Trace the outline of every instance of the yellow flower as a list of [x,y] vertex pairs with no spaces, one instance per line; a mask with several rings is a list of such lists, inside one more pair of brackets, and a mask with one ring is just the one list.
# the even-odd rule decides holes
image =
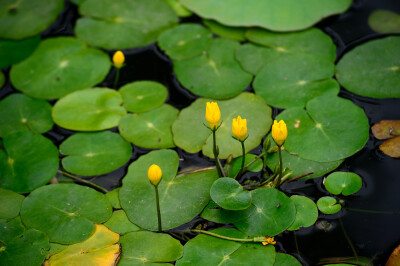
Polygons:
[[266,241],[261,243],[264,245],[273,244],[273,245],[277,243],[276,242],[273,237],[266,237]]
[[206,112],[205,117],[209,125],[212,130],[216,129],[218,126],[220,121],[221,115],[218,105],[216,102],[207,102],[206,107]]
[[159,183],[162,177],[162,171],[160,167],[158,165],[154,164],[150,166],[148,170],[148,177],[151,183],[155,186],[157,186]]
[[246,139],[247,131],[247,121],[246,119],[242,119],[239,115],[238,118],[234,118],[232,122],[232,132],[233,134],[238,140],[243,141]]
[[285,141],[287,137],[287,128],[285,122],[282,120],[279,121],[279,124],[275,119],[272,127],[272,131],[271,133],[274,140],[278,146],[282,146],[282,145]]
[[113,56],[113,63],[116,68],[121,68],[123,66],[125,59],[125,57],[121,50],[117,51],[116,51]]

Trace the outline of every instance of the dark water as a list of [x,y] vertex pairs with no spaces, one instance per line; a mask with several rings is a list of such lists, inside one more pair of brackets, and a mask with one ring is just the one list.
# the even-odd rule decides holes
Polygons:
[[[278,251],[291,253],[307,265],[315,265],[320,258],[354,256],[344,232],[346,232],[354,245],[358,255],[374,259],[373,265],[384,265],[392,250],[400,244],[400,215],[367,213],[343,210],[335,215],[320,215],[317,223],[326,227],[315,226],[297,231],[296,235],[301,257],[297,254],[293,232],[286,232],[277,237],[278,243],[277,247]],[[369,141],[361,151],[346,160],[337,170],[351,171],[360,175],[363,180],[363,189],[353,196],[344,198],[346,207],[360,209],[393,212],[400,212],[400,161],[383,155],[378,149],[380,142],[370,135]],[[122,69],[119,86],[138,80],[153,80],[165,84],[169,91],[168,103],[181,109],[189,105],[197,97],[182,89],[174,76],[170,60],[154,44],[143,48],[124,50],[127,66]],[[369,29],[367,22],[368,15],[375,9],[387,9],[400,13],[400,0],[356,0],[350,10],[345,14],[329,18],[317,25],[332,37],[337,46],[337,59],[356,46],[370,39],[383,37]],[[365,111],[371,125],[383,119],[400,119],[400,99],[392,99],[376,100],[355,95],[342,89],[340,96],[351,100]],[[73,35],[73,28],[76,20],[79,16],[75,6],[67,2],[66,7],[57,22],[42,34],[43,38],[64,35]],[[306,195],[315,200],[326,194],[322,186],[322,177],[311,180],[294,182],[282,188],[285,192]],[[128,165],[149,150],[135,147],[129,164],[109,174],[96,178],[92,181],[110,190],[120,184],[120,180],[126,173]],[[206,166],[213,164],[200,154],[190,154],[176,148],[182,160],[180,164],[181,169],[193,166]],[[73,132],[54,126],[53,130],[45,134],[58,145]],[[0,99],[15,91],[8,81],[6,85],[0,92]],[[112,72],[100,86],[112,87],[114,72]],[[201,21],[196,16],[183,21]],[[196,218],[190,225],[202,222],[201,218]],[[273,113],[275,115],[281,110],[275,109]],[[8,75],[8,69],[4,69],[5,74]],[[114,51],[107,51],[111,56]],[[342,227],[338,218],[343,222]]]

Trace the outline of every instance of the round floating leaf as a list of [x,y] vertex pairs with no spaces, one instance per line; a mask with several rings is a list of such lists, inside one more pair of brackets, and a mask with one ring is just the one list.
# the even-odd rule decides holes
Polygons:
[[120,245],[116,244],[119,240],[119,235],[111,231],[104,225],[95,225],[96,228],[93,234],[87,240],[67,247],[60,252],[50,257],[45,264],[46,266],[77,265],[116,265],[116,263],[120,253]]
[[344,194],[342,195],[347,196],[353,194],[357,192],[361,189],[362,185],[362,180],[360,176],[354,173],[348,172],[337,172],[330,174],[324,181],[324,185],[327,190],[331,193],[335,195]]
[[12,191],[1,188],[0,189],[0,219],[11,219],[19,215],[22,203],[25,197],[19,194]]
[[[245,143],[245,150],[249,151],[259,145],[263,136],[267,133],[272,124],[271,113],[271,108],[267,105],[262,97],[251,93],[243,93],[233,99],[217,101],[220,109],[222,125],[218,130],[216,134],[220,153],[219,158],[225,159],[231,154],[235,157],[242,155],[241,143],[232,138],[232,119],[239,115],[243,118],[247,119],[248,137]],[[203,125],[207,123],[204,116],[207,101],[214,101],[210,99],[199,98],[188,107],[182,110],[173,125],[172,129],[175,144],[186,151],[192,153],[199,152],[201,149],[205,155],[212,158],[214,157],[212,149],[212,132]]]
[[33,99],[23,94],[11,94],[0,101],[0,136],[4,137],[12,133],[23,131],[31,131],[35,133],[43,133],[48,131],[52,128],[53,124],[51,116],[51,105],[47,102],[43,100]]
[[52,242],[64,244],[72,244],[86,240],[95,231],[95,225],[92,223],[101,223],[105,222],[111,217],[112,211],[111,205],[103,194],[92,189],[74,184],[59,184],[55,185],[50,185],[42,187],[32,192],[24,201],[22,206],[21,215],[23,223],[27,226],[41,230],[47,234]]
[[223,208],[229,210],[239,210],[246,209],[250,206],[252,198],[250,191],[245,191],[241,185],[234,179],[229,177],[223,177],[225,178],[220,178],[215,181],[212,186],[210,191],[210,195],[213,201]]
[[[240,171],[242,162],[242,155],[241,157],[234,158],[230,167],[229,176],[233,177]],[[258,172],[262,170],[263,164],[262,160],[260,158],[253,162],[247,169],[247,171],[254,172]],[[245,166],[256,158],[257,156],[253,154],[246,154],[245,157]]]
[[21,220],[19,216],[11,220],[6,220],[0,219],[0,251],[1,249],[2,244],[8,244],[11,240],[17,236],[22,234],[23,233],[25,229],[21,222]]
[[30,266],[31,265],[40,266],[46,257],[46,251],[50,249],[49,240],[47,236],[43,232],[33,229],[29,229],[21,235],[16,237],[7,244],[9,245],[4,245],[0,241],[0,265],[26,266],[28,262]]
[[282,253],[276,253],[276,257],[275,261],[274,266],[302,266],[302,264],[294,257],[288,254]]
[[283,193],[276,189],[272,188],[260,188],[252,191],[252,204],[250,208],[254,211],[247,219],[234,223],[237,228],[250,236],[255,235],[274,236],[286,230],[294,222],[296,214],[296,209],[293,201]]
[[27,193],[49,182],[55,175],[59,166],[58,150],[56,146],[48,139],[40,135],[38,135],[28,132],[19,132],[7,136],[3,139],[4,143],[4,150],[0,149],[0,171],[1,181],[0,186],[14,191],[20,193]]
[[192,12],[185,8],[179,1],[180,0],[163,0],[170,5],[170,6],[175,12],[179,17],[187,17],[192,15]]
[[108,73],[110,66],[110,60],[107,54],[99,50],[87,47],[84,41],[69,37],[58,37],[44,40],[29,58],[18,64],[13,66],[10,73],[10,78],[12,83],[17,89],[34,98],[49,99],[56,99],[72,92],[90,87],[102,81]]
[[72,93],[62,98],[53,106],[52,115],[54,122],[60,126],[67,129],[83,131],[97,131],[111,128],[118,125],[122,117],[126,115],[126,110],[121,106],[122,102],[122,97],[117,91],[106,88],[93,88]]
[[313,201],[305,196],[294,195],[289,198],[293,201],[296,208],[296,216],[293,224],[287,229],[292,231],[297,230],[301,227],[308,227],[314,224],[316,221],[318,217],[318,211],[317,207]]
[[168,94],[167,89],[165,86],[157,82],[151,81],[140,81],[127,84],[119,89],[121,96],[122,94],[123,104],[127,111],[132,112],[146,112],[151,110],[163,104],[166,99]]
[[106,192],[106,196],[109,201],[114,209],[121,209],[121,207],[119,199],[119,192],[120,188],[117,188],[113,190],[107,193]]
[[123,185],[120,191],[120,202],[127,215],[131,221],[142,228],[150,230],[158,230],[155,192],[154,187],[149,181],[147,175],[148,168],[155,163],[162,169],[162,178],[158,186],[159,191],[162,226],[163,230],[174,228],[193,219],[203,209],[210,199],[209,193],[212,183],[218,178],[216,170],[203,171],[178,177],[175,177],[179,163],[179,159],[177,153],[171,150],[157,150],[142,156],[130,165],[127,175],[123,178]]
[[371,130],[375,138],[382,140],[382,139],[386,139],[390,138],[394,136],[400,135],[400,120],[383,120],[378,123],[373,125],[371,128]]
[[66,156],[62,160],[62,164],[65,170],[71,173],[86,176],[100,175],[108,173],[117,169],[129,161],[132,151],[131,145],[123,139],[119,134],[108,131],[103,132],[87,133],[78,133],[70,137],[60,145],[60,153]]
[[221,24],[213,20],[203,20],[204,25],[205,25],[214,33],[222,37],[223,38],[229,39],[237,41],[244,41],[246,40],[245,35],[246,28],[240,27],[229,27]]
[[146,148],[170,148],[175,147],[171,129],[172,124],[177,118],[179,111],[170,105],[165,104],[149,112],[136,114],[129,114],[122,119],[119,125],[119,130],[122,137],[138,146]]
[[214,39],[207,52],[197,57],[185,60],[174,61],[174,71],[179,82],[192,93],[205,97],[222,98],[228,98],[236,96],[250,84],[252,76],[243,70],[235,59],[235,50],[240,44],[234,41],[223,39]]
[[154,233],[146,231],[139,232],[133,232],[121,237],[120,242],[122,246],[122,255],[118,265],[122,266],[147,264],[162,265],[165,263],[174,261],[180,258],[183,252],[183,248],[179,241],[173,238],[169,234]]
[[[200,234],[188,242],[184,247],[184,256],[176,262],[176,266],[189,265],[269,265],[273,265],[275,260],[275,249],[273,245],[264,246],[260,243],[245,243],[226,240],[204,234]],[[246,235],[233,228],[218,228],[220,229],[213,230],[212,233],[230,237],[246,239]]]
[[77,37],[84,40],[91,45],[113,50],[145,46],[155,41],[160,33],[177,23],[178,18],[170,6],[162,0],[123,0],[116,2],[112,0],[85,0],[79,7],[79,13],[84,17],[77,20],[75,31]]
[[363,110],[348,100],[333,96],[326,95],[315,98],[307,103],[305,111],[303,108],[293,108],[285,110],[276,117],[278,121],[282,119],[286,122],[288,130],[288,136],[285,142],[284,146],[289,152],[294,153],[305,159],[321,162],[330,162],[339,160],[350,156],[363,148],[369,137],[369,124]]
[[375,98],[400,98],[400,65],[397,59],[400,55],[400,36],[390,36],[385,38],[370,41],[355,48],[343,56],[337,65],[336,70],[336,75],[339,82],[348,90],[352,92],[363,96]]
[[64,0],[41,0],[31,1],[27,0],[15,1],[2,0],[0,7],[0,37],[10,39],[21,39],[35,35],[43,31],[53,23],[64,8]]
[[251,214],[253,210],[250,210],[250,208],[243,210],[236,211],[228,210],[222,208],[212,201],[211,200],[207,206],[206,206],[201,214],[201,217],[210,221],[217,223],[233,223],[245,219]]
[[4,68],[17,63],[28,57],[37,47],[39,44],[41,39],[39,35],[33,37],[21,40],[14,40],[0,39],[0,68]]
[[387,155],[394,158],[400,158],[400,136],[397,136],[387,140],[379,146],[379,149]]
[[325,214],[333,214],[339,212],[341,209],[341,205],[337,203],[336,199],[332,197],[327,196],[320,198],[317,202],[317,206],[320,211]]
[[126,214],[123,210],[119,210],[114,212],[113,212],[112,216],[104,225],[106,226],[111,230],[121,235],[125,235],[127,233],[140,230],[140,228],[134,224],[130,222]]
[[400,33],[400,15],[394,12],[387,10],[376,10],[370,14],[368,18],[368,25],[376,32],[384,34],[393,34]]
[[179,60],[192,58],[198,56],[202,54],[207,50],[211,43],[213,39],[212,33],[209,30],[198,24],[190,23],[185,23],[177,26],[171,29],[166,30],[159,36],[158,40],[158,44],[163,51],[173,60]]
[[261,46],[250,43],[246,43],[236,48],[236,59],[244,70],[254,75],[256,75],[263,66],[267,63],[277,59],[282,56],[280,52],[276,50]]
[[221,1],[205,0],[200,1],[192,0],[180,0],[183,5],[200,16],[205,18],[217,20],[219,22],[231,26],[257,26],[277,31],[288,31],[304,29],[309,27],[328,16],[344,12],[349,8],[352,2],[351,0],[338,0],[334,1],[328,0],[313,0],[307,1],[289,0],[285,1],[265,0],[253,0],[246,2],[239,0],[219,0]]

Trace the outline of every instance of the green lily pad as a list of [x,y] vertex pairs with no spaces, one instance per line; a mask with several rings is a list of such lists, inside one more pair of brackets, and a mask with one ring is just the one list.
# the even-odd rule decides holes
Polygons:
[[39,35],[33,37],[21,40],[16,40],[0,39],[0,68],[4,68],[14,64],[18,63],[26,58],[36,49],[39,44],[41,39]]
[[0,70],[0,89],[2,89],[5,83],[6,79],[4,74],[3,71]]
[[125,85],[119,89],[119,92],[122,96],[123,104],[127,111],[132,112],[146,112],[151,110],[163,104],[166,99],[168,94],[167,89],[165,86],[157,82],[151,81],[137,81]]
[[14,1],[2,0],[0,6],[0,37],[8,39],[22,39],[36,35],[40,33],[50,26],[53,23],[64,8],[64,0],[58,0],[51,1],[45,0],[38,0],[34,2],[28,0]]
[[220,99],[233,97],[239,94],[249,85],[252,79],[251,75],[243,70],[235,59],[235,50],[240,44],[234,41],[225,39],[214,39],[206,53],[194,58],[178,61],[174,61],[174,71],[179,82],[187,89],[194,94],[205,97],[211,97]]
[[240,210],[247,209],[250,205],[252,200],[251,191],[245,191],[241,185],[234,179],[229,177],[223,177],[225,178],[220,178],[215,181],[212,186],[210,191],[210,195],[213,201],[223,208],[229,210]]
[[[400,55],[400,36],[390,36],[385,38],[370,41],[355,48],[343,56],[343,57],[338,63],[336,69],[336,76],[340,84],[345,88],[353,93],[368,97],[377,98],[400,98],[400,65],[397,59]],[[364,71],[359,71],[361,67]]]
[[302,264],[294,257],[288,254],[282,253],[276,253],[276,257],[275,261],[274,266],[302,266]]
[[247,219],[234,223],[238,229],[251,236],[255,235],[274,236],[282,232],[291,226],[295,220],[296,210],[294,202],[283,193],[276,189],[272,188],[260,188],[252,191],[252,204],[249,208],[254,210],[252,214]]
[[325,214],[333,214],[339,212],[341,209],[341,205],[336,202],[338,201],[334,198],[329,196],[324,196],[317,201],[317,206],[320,211]]
[[348,9],[353,1],[350,0],[339,0],[335,1],[325,0],[314,0],[306,1],[290,0],[286,1],[262,0],[253,0],[248,2],[244,2],[239,0],[219,0],[221,1],[205,0],[200,1],[192,0],[180,0],[183,5],[201,17],[209,19],[213,19],[223,24],[231,26],[249,26],[247,27],[257,26],[275,31],[290,31],[308,28],[322,19],[331,15],[342,13]]
[[387,155],[394,158],[400,158],[400,136],[396,136],[383,142],[379,147],[379,149]]
[[294,195],[289,198],[294,202],[296,209],[296,216],[293,224],[287,229],[292,231],[297,230],[301,227],[308,227],[314,224],[316,221],[318,217],[318,211],[317,207],[313,201],[305,196]]
[[192,174],[176,177],[179,161],[177,153],[171,150],[157,150],[142,156],[130,165],[128,172],[122,181],[123,185],[120,191],[120,202],[130,221],[142,228],[150,230],[158,230],[156,203],[154,186],[149,181],[147,175],[148,168],[153,164],[157,164],[162,169],[162,178],[158,186],[159,193],[162,225],[163,230],[174,228],[193,219],[197,215],[201,212],[210,199],[209,192],[213,182],[218,178],[217,172],[214,170],[203,171]]
[[[233,177],[240,171],[242,162],[242,156],[234,159],[233,160],[229,170],[230,170],[228,176]],[[254,172],[258,172],[262,170],[263,164],[261,158],[259,158],[247,168],[247,171]],[[257,155],[251,154],[246,154],[245,157],[245,162],[244,164],[245,166],[252,161],[257,157]]]
[[25,229],[21,222],[21,220],[19,216],[15,218],[10,220],[6,220],[0,219],[0,248],[4,243],[8,245],[11,240],[17,236],[22,234],[23,233]]
[[204,25],[208,27],[213,33],[218,35],[223,38],[229,39],[237,41],[244,41],[246,40],[245,35],[247,28],[239,27],[229,27],[221,24],[216,21],[212,20],[203,20]]
[[[267,105],[262,97],[251,93],[243,93],[233,99],[217,101],[221,112],[221,117],[222,125],[218,130],[216,134],[220,154],[219,158],[225,159],[231,154],[235,157],[242,156],[242,151],[240,142],[232,138],[232,119],[237,117],[238,115],[247,120],[248,137],[245,143],[245,150],[249,151],[259,145],[263,136],[267,133],[270,128],[272,123],[271,114],[271,108]],[[201,98],[195,101],[188,107],[182,110],[177,119],[172,126],[172,130],[174,137],[174,141],[177,146],[188,152],[192,153],[199,152],[201,149],[205,155],[212,158],[214,157],[212,149],[212,132],[203,125],[206,124],[205,116],[206,102],[214,100]]]
[[75,33],[77,37],[84,40],[90,45],[114,50],[146,46],[157,40],[158,35],[165,30],[175,25],[178,21],[178,17],[169,5],[161,0],[123,0],[116,2],[112,0],[85,0],[79,7],[79,13],[84,17],[77,20],[75,28]]
[[250,210],[250,208],[248,208],[244,210],[235,211],[223,209],[219,205],[212,201],[210,201],[206,207],[204,209],[201,214],[201,217],[207,220],[217,223],[232,223],[240,221],[245,219],[250,216],[250,214],[255,210]]
[[376,10],[370,14],[368,18],[368,25],[376,32],[384,34],[393,34],[400,33],[400,15],[397,13],[387,10]]
[[117,169],[129,161],[132,151],[132,146],[122,138],[119,134],[108,131],[103,132],[87,133],[78,133],[71,136],[60,145],[60,154],[67,156],[62,159],[62,164],[65,170],[71,173],[86,176],[100,175],[108,173]]
[[236,59],[244,70],[254,75],[256,75],[264,65],[268,63],[281,57],[282,56],[280,52],[276,50],[266,47],[257,45],[250,43],[245,43],[237,48],[235,55]]
[[[273,266],[275,259],[275,249],[273,245],[264,246],[260,243],[247,243],[231,241],[222,239],[208,235],[200,234],[184,245],[184,256],[176,262],[176,266],[189,265],[266,265]],[[244,239],[248,238],[245,234],[233,228],[220,228],[210,232],[225,236]]]
[[391,138],[394,136],[400,135],[400,120],[383,120],[378,123],[373,125],[371,128],[371,130],[375,138],[382,140],[382,139],[386,139]]
[[121,207],[119,199],[119,192],[120,188],[117,188],[113,190],[107,193],[106,192],[106,196],[109,201],[114,209],[121,209]]
[[21,235],[16,237],[12,240],[5,246],[0,241],[0,264],[3,265],[24,266],[28,264],[34,266],[40,266],[46,257],[46,251],[50,249],[49,240],[47,236],[43,232],[33,229],[29,229]]
[[50,249],[47,255],[47,259],[48,258],[53,255],[59,253],[63,250],[67,248],[69,246],[67,245],[63,245],[55,243],[50,243]]
[[122,102],[122,97],[117,91],[106,88],[93,88],[75,92],[68,95],[57,101],[52,110],[52,116],[55,123],[67,129],[83,131],[97,131],[111,128],[118,125],[122,117],[126,115],[126,110],[121,106]]
[[31,131],[34,133],[44,133],[52,129],[53,123],[51,116],[51,105],[47,102],[43,100],[33,99],[23,94],[11,94],[0,101],[0,136],[4,137],[12,133],[23,131]]
[[119,126],[119,130],[122,137],[138,146],[146,148],[170,148],[175,147],[171,129],[172,124],[177,118],[179,111],[175,108],[167,104],[163,104],[162,106],[145,113],[133,114],[129,114],[122,118]]
[[213,39],[212,33],[207,29],[199,24],[189,23],[185,23],[177,26],[171,29],[166,30],[159,36],[158,41],[158,45],[171,59],[176,60],[180,60],[192,58],[198,56],[202,54],[207,50],[211,43]]
[[326,95],[315,98],[307,103],[305,111],[303,108],[291,108],[284,111],[277,116],[276,120],[284,120],[287,125],[288,133],[284,146],[289,152],[294,153],[305,159],[321,162],[328,162],[337,161],[343,159],[352,155],[363,148],[369,137],[369,123],[364,111],[349,100],[344,99],[334,96]]
[[362,180],[360,176],[354,173],[348,172],[337,172],[330,174],[324,181],[324,185],[327,190],[331,193],[335,195],[344,194],[342,195],[347,196],[353,194],[357,192],[361,189],[362,185]]
[[40,135],[38,135],[28,132],[19,132],[7,136],[3,139],[4,143],[4,150],[0,149],[0,171],[1,181],[0,186],[4,188],[12,190],[19,193],[27,193],[49,182],[55,175],[59,166],[58,150],[56,146],[48,139]]
[[114,232],[119,233],[117,234],[123,235],[127,234],[127,233],[141,230],[140,228],[131,222],[129,220],[124,210],[117,210],[119,211],[114,211],[111,217],[104,225]]
[[171,265],[168,263],[178,259],[182,256],[183,248],[179,241],[166,234],[154,233],[146,231],[142,231],[138,232],[131,232],[121,237],[120,242],[122,246],[122,255],[118,265],[122,266],[133,265]]
[[170,6],[175,12],[179,17],[187,17],[192,15],[193,13],[184,7],[179,1],[180,0],[163,0],[170,5]]
[[15,88],[34,98],[49,99],[57,99],[64,96],[69,93],[88,88],[102,81],[108,73],[110,66],[110,60],[107,54],[99,50],[87,47],[85,41],[70,37],[58,37],[44,40],[29,58],[20,63],[13,66],[10,73],[10,79]]
[[13,191],[1,188],[0,189],[0,219],[10,219],[14,218],[18,216],[21,208],[22,203],[25,198],[24,196],[17,193]]
[[74,184],[57,184],[42,187],[32,192],[24,201],[22,206],[21,215],[23,223],[27,226],[41,230],[47,234],[52,242],[63,244],[72,244],[86,240],[95,231],[95,225],[92,223],[102,223],[107,221],[112,215],[112,208],[110,204],[103,194],[92,189]]

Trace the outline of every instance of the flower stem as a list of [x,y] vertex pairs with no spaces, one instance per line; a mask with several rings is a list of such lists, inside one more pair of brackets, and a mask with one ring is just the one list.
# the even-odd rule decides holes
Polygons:
[[351,211],[367,213],[376,214],[381,214],[396,215],[400,214],[400,212],[392,211],[378,211],[370,210],[360,209],[344,207],[344,209]]
[[61,170],[58,170],[59,173],[67,177],[71,178],[80,182],[86,184],[95,188],[103,192],[103,193],[107,193],[109,191],[104,188],[98,185],[86,180],[82,178],[80,178],[69,173]]
[[344,225],[340,217],[338,219],[344,235],[350,247],[351,248],[355,258],[356,258],[357,262],[359,262],[358,256],[355,248],[353,244],[344,227]]
[[212,130],[213,136],[213,152],[215,160],[217,170],[219,177],[223,177],[224,176],[222,170],[222,166],[218,158],[218,153],[219,153],[217,149],[216,140],[216,129],[214,129]]
[[243,174],[245,169],[244,170],[245,164],[244,166],[245,162],[245,150],[244,141],[239,141],[241,142],[242,150],[242,161],[241,168],[238,175],[236,176],[240,177]]
[[116,74],[114,82],[114,87],[113,85],[114,91],[117,87],[117,85],[119,80],[120,72],[120,68],[116,68]]
[[281,180],[283,176],[282,158],[281,146],[278,146],[279,162],[279,173],[276,180],[275,185],[275,186],[279,186],[281,182]]
[[158,232],[161,232],[162,231],[161,218],[160,206],[159,201],[159,197],[158,186],[154,186],[156,195],[156,205],[157,209],[158,223]]
[[198,229],[192,229],[190,231],[192,232],[196,232],[205,234],[219,238],[232,241],[243,242],[262,242],[266,241],[266,238],[264,237],[256,237],[248,239],[234,238],[221,235],[207,231]]

